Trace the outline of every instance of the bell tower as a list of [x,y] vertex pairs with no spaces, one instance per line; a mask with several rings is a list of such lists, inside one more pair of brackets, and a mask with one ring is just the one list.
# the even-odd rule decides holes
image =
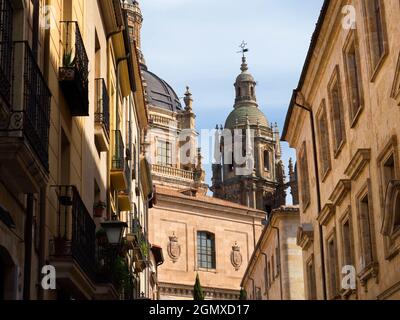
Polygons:
[[[281,155],[280,135],[277,125],[271,124],[259,107],[256,96],[256,82],[249,69],[245,53],[249,51],[244,42],[241,46],[243,55],[240,69],[241,73],[237,77],[234,85],[235,91],[235,100],[233,110],[227,118],[224,127],[217,127],[215,139],[217,143],[214,152],[212,187],[214,197],[226,200],[257,209],[269,212],[275,208],[285,205],[287,184]],[[246,155],[245,160],[236,158],[241,155]],[[237,144],[238,140],[242,142]]]
[[140,62],[144,64],[143,55],[141,51],[141,30],[143,22],[143,18],[141,10],[138,1],[134,0],[122,0],[122,5],[124,9],[127,12],[129,33],[131,41],[136,43],[136,47],[139,53]]

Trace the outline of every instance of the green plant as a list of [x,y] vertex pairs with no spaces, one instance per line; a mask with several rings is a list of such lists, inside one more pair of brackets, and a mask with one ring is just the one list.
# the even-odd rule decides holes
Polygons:
[[201,287],[199,275],[197,273],[196,278],[195,284],[194,286],[193,297],[195,301],[199,301],[204,300],[204,295],[202,287]]
[[139,245],[140,247],[140,249],[143,255],[147,258],[148,256],[149,244],[146,242],[148,241],[142,240]]
[[72,57],[74,56],[73,55],[72,50],[66,50],[63,56],[63,67],[73,67],[75,64],[76,59]]
[[112,273],[119,291],[125,293],[125,295],[129,296],[132,290],[133,282],[132,275],[130,274],[128,265],[125,258],[121,257],[122,256],[117,256],[114,262],[112,270]]
[[241,288],[239,298],[239,300],[247,300],[247,293],[245,289],[243,288]]

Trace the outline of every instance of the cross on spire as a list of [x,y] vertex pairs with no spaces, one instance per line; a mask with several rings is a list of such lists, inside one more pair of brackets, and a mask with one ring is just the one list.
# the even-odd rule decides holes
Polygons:
[[249,50],[247,46],[247,43],[243,40],[240,46],[238,46],[242,49],[237,53],[242,53],[242,63],[241,68],[242,72],[244,72],[248,70],[248,66],[247,65],[245,53],[248,52],[249,52]]
[[247,43],[243,40],[239,47],[242,49],[237,53],[242,53],[243,57],[245,57],[245,53],[249,51],[248,46],[247,48]]

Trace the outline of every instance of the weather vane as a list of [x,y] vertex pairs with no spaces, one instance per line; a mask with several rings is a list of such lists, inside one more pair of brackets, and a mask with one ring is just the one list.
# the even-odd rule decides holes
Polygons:
[[243,40],[240,46],[238,46],[242,49],[236,53],[242,53],[244,58],[246,52],[249,52],[249,50],[247,46],[247,43]]

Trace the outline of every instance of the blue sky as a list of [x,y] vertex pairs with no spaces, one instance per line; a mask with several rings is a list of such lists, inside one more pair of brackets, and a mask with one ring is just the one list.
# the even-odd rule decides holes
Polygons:
[[[140,4],[144,18],[142,33],[142,49],[149,69],[169,83],[176,91],[179,96],[183,96],[186,85],[190,86],[194,100],[194,110],[197,115],[197,129],[214,129],[216,124],[224,124],[226,118],[233,109],[234,97],[234,89],[233,84],[240,71],[241,55],[237,53],[240,43],[245,39],[250,50],[247,56],[250,71],[258,82],[257,91],[258,103],[270,122],[277,122],[282,131],[288,104],[293,90],[297,85],[301,71],[323,0],[195,0],[140,0]],[[290,157],[294,157],[294,151],[289,149],[286,143],[282,143],[285,165]],[[207,164],[207,183],[211,178],[211,166]]]

